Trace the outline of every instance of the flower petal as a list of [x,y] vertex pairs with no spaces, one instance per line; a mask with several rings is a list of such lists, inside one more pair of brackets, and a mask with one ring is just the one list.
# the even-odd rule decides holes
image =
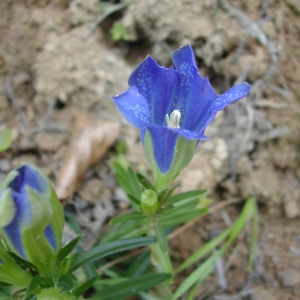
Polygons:
[[177,129],[178,133],[188,140],[207,140],[207,138],[203,133],[199,132],[192,131],[184,129]]
[[226,106],[234,102],[247,95],[252,87],[247,83],[245,82],[237,85],[231,88],[224,93],[216,99],[212,105],[213,109],[219,111],[219,110],[223,110]]
[[195,128],[200,121],[202,115],[210,104],[217,98],[217,96],[210,84],[208,79],[201,77],[197,68],[193,51],[190,45],[188,45],[179,49],[174,52],[172,58],[176,69],[179,74],[179,79],[172,103],[171,111],[178,109],[182,115],[181,127],[190,130],[195,130]]
[[195,129],[196,130],[200,132],[204,133],[205,130],[207,126],[212,120],[218,111],[222,110],[228,105],[234,102],[247,95],[251,88],[249,84],[244,82],[233,87],[228,90],[220,96],[214,100],[211,104],[206,110],[201,117],[201,121]]
[[173,67],[167,68],[159,66],[157,62],[152,58],[149,55],[134,71],[131,75],[128,82],[130,86],[135,86],[148,102],[152,124],[163,125],[165,120],[165,115],[169,112],[168,108],[172,100],[172,99],[178,79],[178,75]]
[[153,149],[154,157],[158,167],[162,173],[166,173],[172,165],[175,149],[176,143],[179,135],[178,131],[170,128],[166,127],[152,125],[147,128],[150,133],[152,141],[152,145]]
[[29,186],[39,192],[47,192],[48,188],[47,182],[42,178],[37,170],[31,166],[25,164],[16,169],[18,173],[18,175],[13,179],[9,185],[14,191],[19,192],[22,190],[25,184]]
[[120,95],[112,98],[112,99],[122,114],[126,119],[129,122],[136,127],[141,128],[147,126],[150,122],[150,116],[148,104],[146,100],[143,95],[139,93],[138,89],[135,87],[130,87],[127,91]]
[[16,250],[17,254],[26,259],[27,257],[22,241],[21,232],[18,221],[19,221],[18,218],[14,218],[14,219],[8,226],[4,227],[4,232],[7,239],[8,239],[12,246],[15,252]]
[[51,225],[48,225],[45,229],[44,233],[49,243],[55,252],[57,249],[57,243],[55,235],[53,229]]

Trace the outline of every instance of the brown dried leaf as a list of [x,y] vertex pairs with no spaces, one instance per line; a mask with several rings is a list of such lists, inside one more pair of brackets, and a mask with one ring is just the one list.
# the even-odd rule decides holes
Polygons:
[[88,116],[82,117],[76,122],[71,141],[61,168],[56,180],[56,192],[59,199],[64,200],[71,196],[79,187],[81,185],[82,179],[87,170],[94,164],[106,153],[109,148],[116,140],[119,134],[119,123],[100,119]]

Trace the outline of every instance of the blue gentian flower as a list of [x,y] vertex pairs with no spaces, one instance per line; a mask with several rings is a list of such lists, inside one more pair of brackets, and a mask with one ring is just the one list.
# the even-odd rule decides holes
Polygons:
[[22,258],[32,263],[43,274],[49,274],[54,270],[57,252],[60,250],[64,218],[62,207],[55,193],[51,183],[45,175],[37,168],[28,164],[23,164],[18,168],[9,173],[0,187],[0,229],[3,236],[13,252]]
[[[193,51],[189,44],[175,51],[172,56],[173,64],[170,68],[161,67],[154,59],[149,56],[134,70],[129,79],[129,89],[121,95],[112,98],[118,108],[126,119],[133,125],[140,129],[141,137],[148,159],[154,171],[155,180],[160,181],[167,176],[171,182],[177,175],[190,161],[193,156],[196,145],[201,140],[207,138],[204,134],[206,128],[218,111],[222,110],[228,105],[245,96],[250,91],[250,86],[246,83],[242,83],[233,87],[219,97],[211,86],[208,78],[202,78],[197,68]],[[169,183],[162,184],[161,188],[166,187]]]

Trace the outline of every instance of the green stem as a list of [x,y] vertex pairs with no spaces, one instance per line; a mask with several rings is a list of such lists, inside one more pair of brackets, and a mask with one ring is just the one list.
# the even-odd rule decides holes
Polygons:
[[[151,260],[158,273],[163,273],[161,272],[170,273],[173,277],[173,270],[171,260],[169,254],[166,235],[163,230],[159,224],[156,216],[152,216],[149,220],[148,226],[149,230],[148,231],[148,235],[157,237],[157,243],[151,245]],[[172,278],[171,281],[160,285],[160,291],[163,295],[164,299],[171,299],[172,295],[170,287],[170,283],[174,280]]]

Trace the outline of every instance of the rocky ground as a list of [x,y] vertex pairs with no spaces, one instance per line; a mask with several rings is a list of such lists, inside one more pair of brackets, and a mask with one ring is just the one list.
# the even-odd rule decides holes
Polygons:
[[[40,166],[57,184],[58,192],[65,201],[66,208],[75,207],[79,224],[87,234],[88,245],[94,244],[99,238],[102,226],[108,218],[117,213],[116,200],[120,209],[126,209],[126,199],[116,184],[108,160],[115,155],[117,140],[125,140],[127,147],[127,157],[136,170],[148,170],[137,131],[122,120],[109,98],[127,89],[127,78],[135,66],[149,53],[163,65],[170,65],[170,54],[179,46],[189,43],[193,46],[202,76],[209,76],[213,86],[220,94],[236,82],[247,81],[254,86],[249,96],[218,115],[206,133],[211,138],[199,146],[192,163],[178,178],[182,191],[197,188],[207,189],[215,203],[228,200],[243,201],[253,195],[260,205],[260,235],[257,264],[254,274],[250,279],[246,271],[247,247],[242,238],[234,249],[226,275],[227,285],[222,291],[215,276],[211,277],[199,292],[199,299],[296,299],[300,296],[300,124],[300,21],[300,6],[297,0],[242,1],[152,0],[109,1],[87,0],[6,0],[0,2],[0,79],[2,86],[0,93],[0,131],[8,127],[13,129],[13,144],[9,150],[0,154],[0,178],[22,161],[32,162]],[[187,229],[185,234],[172,241],[173,256],[184,258],[208,239],[211,228],[226,226],[226,216],[234,219],[241,208],[240,204],[226,206]],[[66,165],[78,175],[58,186],[59,179],[70,173]],[[70,168],[69,158],[74,158]],[[115,135],[106,134],[113,131]]]

